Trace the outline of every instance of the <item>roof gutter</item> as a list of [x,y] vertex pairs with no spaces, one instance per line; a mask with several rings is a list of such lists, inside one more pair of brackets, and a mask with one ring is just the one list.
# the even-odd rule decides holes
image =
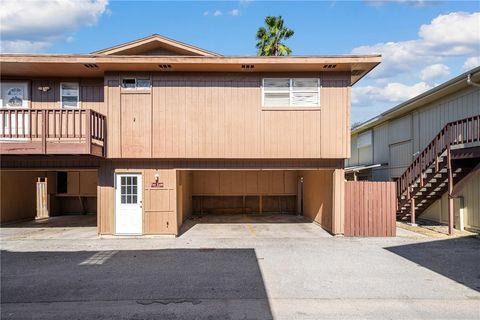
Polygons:
[[476,87],[480,87],[480,84],[476,83],[472,81],[471,76],[473,74],[469,73],[467,77],[467,82],[468,84]]

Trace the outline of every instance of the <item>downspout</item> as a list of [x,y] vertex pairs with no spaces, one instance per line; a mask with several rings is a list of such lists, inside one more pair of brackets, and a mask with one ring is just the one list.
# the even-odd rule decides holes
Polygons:
[[473,86],[480,87],[480,84],[478,83],[473,82],[471,78],[471,74],[468,74],[467,78],[467,82],[468,84]]

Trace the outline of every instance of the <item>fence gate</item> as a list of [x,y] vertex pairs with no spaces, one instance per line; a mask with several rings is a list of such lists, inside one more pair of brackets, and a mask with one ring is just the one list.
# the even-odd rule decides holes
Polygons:
[[369,237],[380,236],[396,236],[396,201],[395,182],[348,181],[345,181],[345,227],[344,232],[345,236]]

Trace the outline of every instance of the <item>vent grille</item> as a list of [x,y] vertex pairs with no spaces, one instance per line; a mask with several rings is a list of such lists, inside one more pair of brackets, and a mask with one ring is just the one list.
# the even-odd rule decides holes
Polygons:
[[325,69],[332,69],[336,68],[336,64],[326,64],[322,67]]
[[91,69],[95,69],[99,68],[97,64],[84,64],[85,67]]
[[168,70],[172,69],[172,66],[169,64],[159,64],[158,67],[163,70]]
[[244,70],[249,70],[254,69],[254,65],[247,64],[243,64],[242,66],[241,64],[241,69]]
[[361,76],[359,75],[363,74],[364,70],[352,70],[351,73],[352,76]]

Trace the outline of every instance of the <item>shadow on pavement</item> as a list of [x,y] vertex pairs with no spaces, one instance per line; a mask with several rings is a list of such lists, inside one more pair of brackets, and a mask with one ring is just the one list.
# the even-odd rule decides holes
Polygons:
[[184,249],[113,251],[47,252],[21,252],[1,251],[1,319],[31,317],[33,311],[35,318],[73,318],[80,319],[95,318],[182,319],[186,318],[213,319],[271,319],[272,317],[262,276],[254,249]]
[[385,249],[426,268],[447,277],[476,291],[480,291],[480,240],[474,237],[463,237],[450,239],[425,242],[398,246],[388,247]]

